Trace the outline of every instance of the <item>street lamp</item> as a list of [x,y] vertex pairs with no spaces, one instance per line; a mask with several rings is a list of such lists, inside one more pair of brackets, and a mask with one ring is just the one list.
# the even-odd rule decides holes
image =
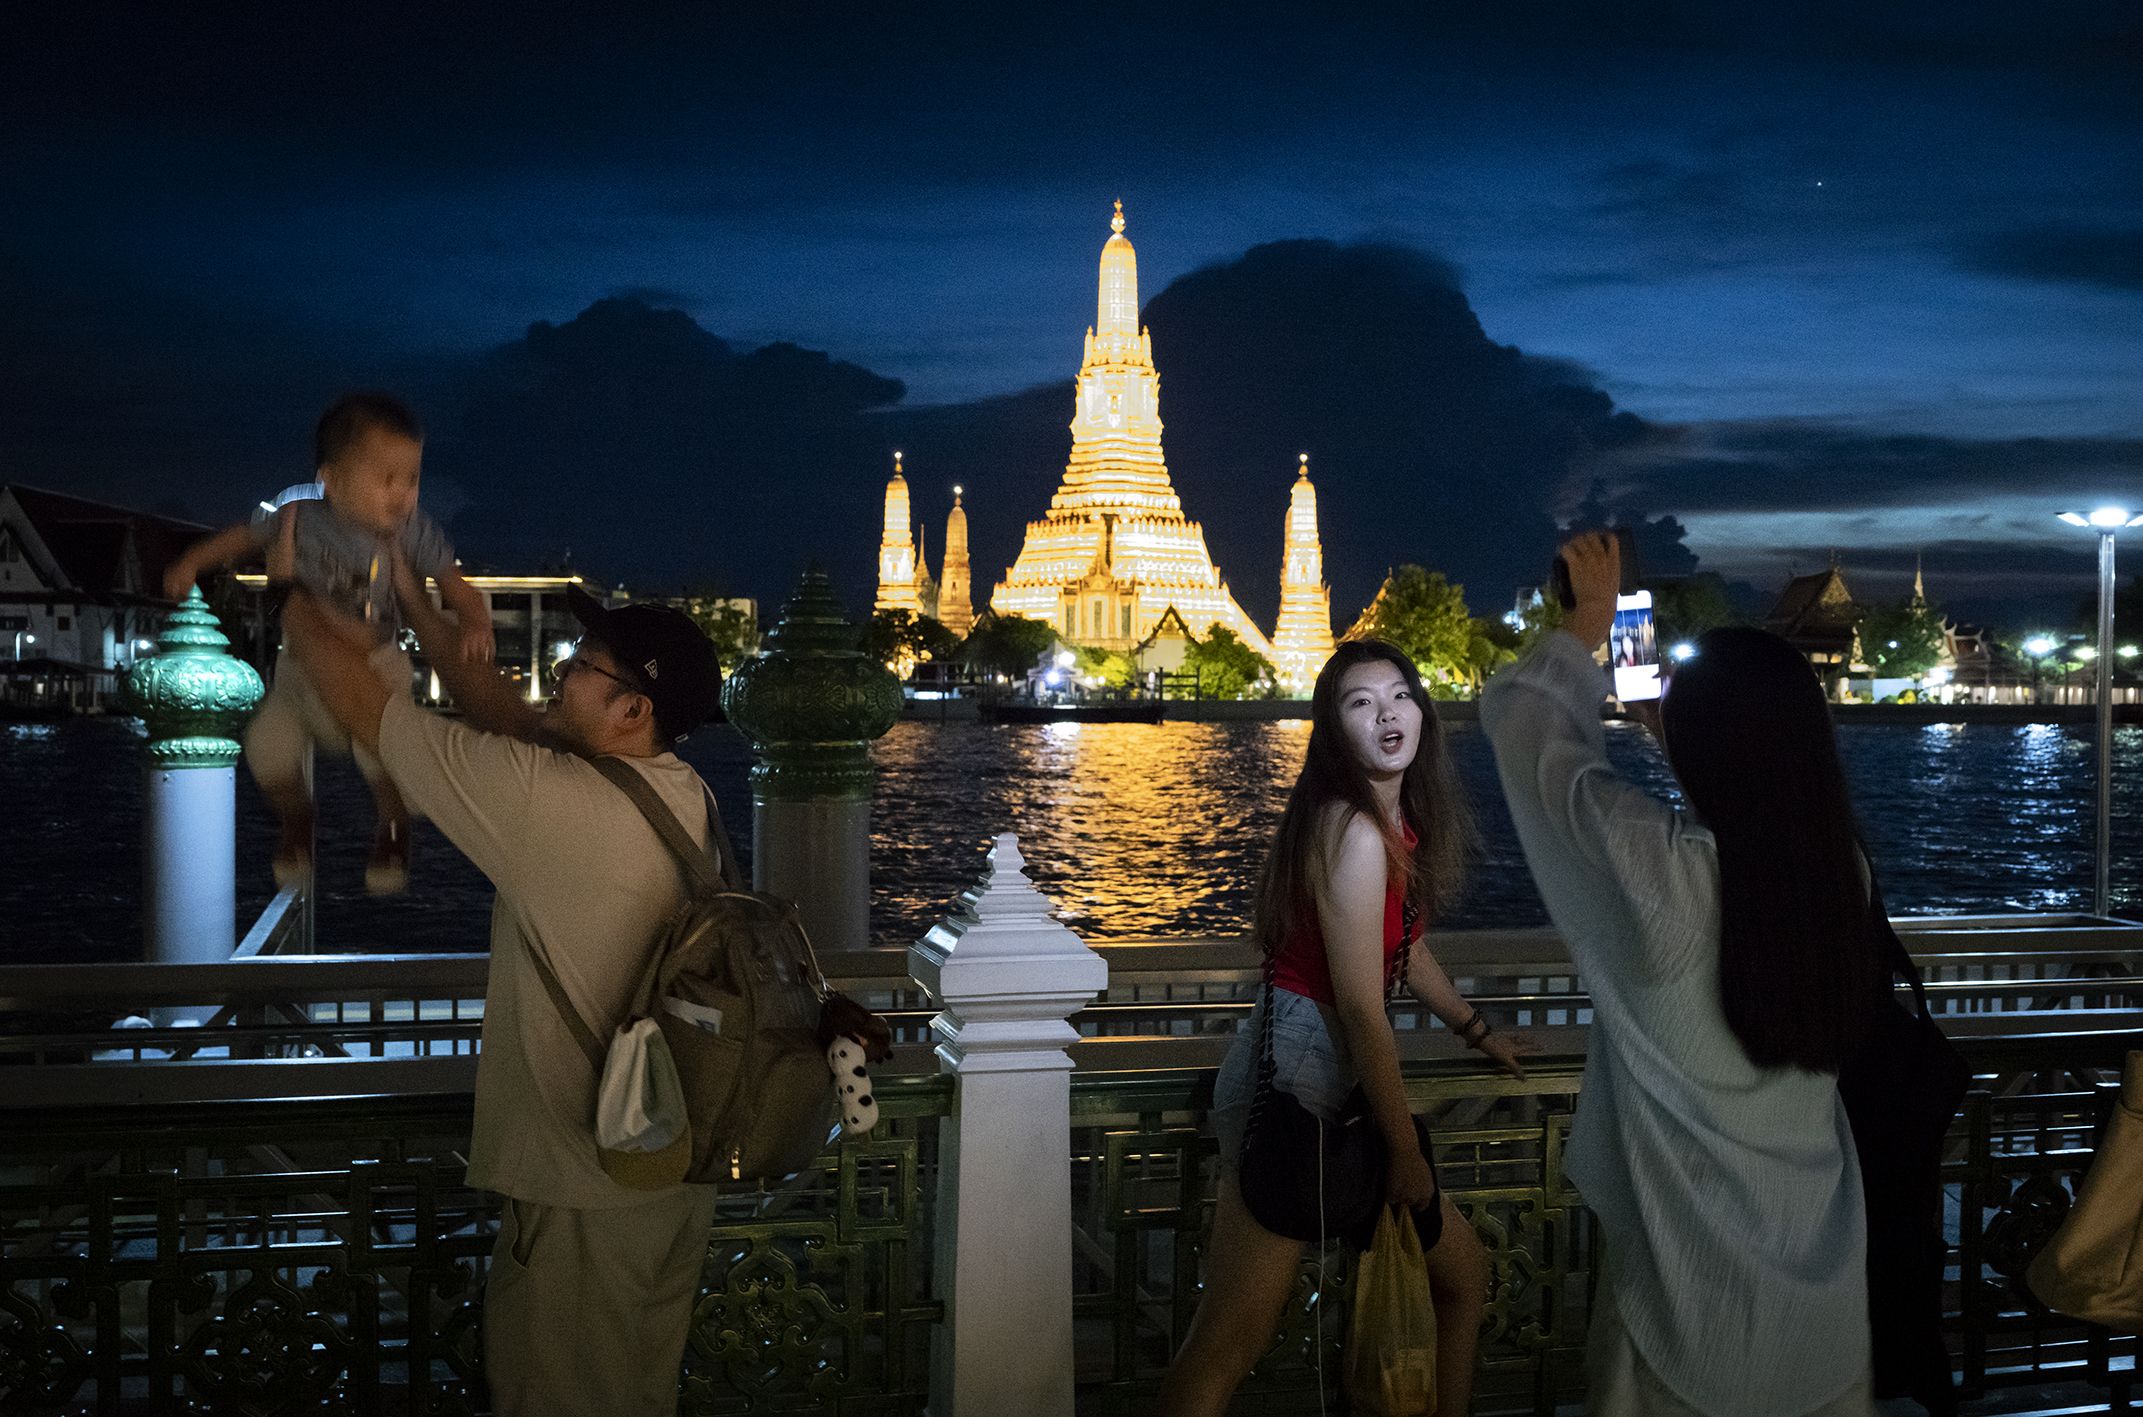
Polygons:
[[2143,514],[2133,514],[2126,508],[2106,504],[2087,513],[2060,512],[2061,521],[2094,530],[2099,538],[2098,615],[2095,658],[2097,667],[2096,755],[2097,759],[2096,840],[2094,887],[2094,913],[2102,918],[2110,912],[2110,840],[2113,632],[2115,538],[2121,529],[2143,524]]
[[26,643],[34,646],[37,641],[35,635],[25,630],[15,630],[14,635],[14,645],[13,656],[18,662],[22,656],[22,646]]

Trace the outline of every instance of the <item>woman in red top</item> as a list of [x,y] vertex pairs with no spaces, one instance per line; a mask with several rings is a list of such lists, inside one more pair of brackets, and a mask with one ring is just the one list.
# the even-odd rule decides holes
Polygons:
[[[1454,896],[1471,830],[1438,725],[1411,659],[1387,643],[1367,640],[1342,643],[1320,673],[1313,693],[1311,741],[1260,884],[1255,929],[1272,962],[1274,1085],[1328,1119],[1358,1082],[1390,1150],[1386,1199],[1415,1208],[1438,1207],[1423,1232],[1442,1231],[1427,1256],[1437,1314],[1439,1414],[1461,1417],[1467,1410],[1489,1269],[1483,1245],[1438,1187],[1409,1114],[1395,1041],[1385,1009],[1387,979],[1400,975],[1419,1001],[1469,1043],[1517,1077],[1531,1044],[1499,1035],[1462,999],[1409,920],[1432,922]],[[1199,1309],[1161,1394],[1161,1411],[1171,1417],[1217,1417],[1270,1343],[1298,1276],[1304,1244],[1264,1230],[1245,1208],[1236,1174],[1256,1078],[1262,1012],[1239,1032],[1216,1082],[1213,1116],[1223,1173]]]

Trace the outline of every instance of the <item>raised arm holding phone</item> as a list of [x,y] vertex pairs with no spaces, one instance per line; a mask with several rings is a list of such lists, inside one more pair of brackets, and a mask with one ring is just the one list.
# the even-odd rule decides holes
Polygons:
[[1679,809],[1629,781],[1609,761],[1601,710],[1610,682],[1594,655],[1615,629],[1623,576],[1614,538],[1589,532],[1561,547],[1572,593],[1563,623],[1485,687],[1480,715],[1529,867],[1593,1003],[1586,1072],[1565,1163],[1605,1232],[1606,1264],[1588,1326],[1588,1412],[1600,1414],[1864,1417],[1873,1411],[1861,1174],[1835,1074],[1863,1037],[1880,979],[1866,928],[1869,892],[1821,686],[1805,661],[1778,637],[1740,627],[1707,632],[1651,716],[1689,807]]

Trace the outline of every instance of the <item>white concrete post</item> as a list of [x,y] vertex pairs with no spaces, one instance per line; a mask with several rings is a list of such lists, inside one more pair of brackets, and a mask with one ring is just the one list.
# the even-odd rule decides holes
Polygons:
[[957,1074],[954,1106],[940,1139],[934,1275],[946,1315],[932,1347],[930,1417],[1072,1417],[1074,1398],[1069,1045],[1079,1036],[1066,1020],[1107,989],[1107,963],[1052,917],[1050,904],[1028,881],[1014,834],[998,836],[983,880],[910,951],[910,973],[943,1004],[933,1023],[941,1069]]
[[191,589],[178,609],[164,617],[154,656],[137,659],[125,679],[130,706],[143,718],[149,739],[144,799],[144,953],[152,962],[205,962],[229,959],[236,944],[234,766],[241,754],[240,729],[263,695],[259,674],[228,654],[228,641],[197,589]]

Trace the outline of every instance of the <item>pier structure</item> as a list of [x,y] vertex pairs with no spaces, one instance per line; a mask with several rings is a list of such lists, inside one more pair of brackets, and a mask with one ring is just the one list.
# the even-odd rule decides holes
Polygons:
[[228,653],[230,643],[196,586],[176,610],[164,616],[151,653],[135,661],[125,679],[128,703],[144,720],[148,734],[144,798],[144,922],[146,958],[163,963],[202,963],[228,959],[237,944],[235,766],[243,750],[238,734],[263,695],[262,679],[252,667]]
[[869,942],[870,805],[875,776],[868,745],[899,720],[903,700],[898,678],[859,649],[857,630],[844,616],[828,577],[816,566],[807,571],[757,654],[742,660],[722,687],[725,712],[753,744],[753,887],[796,902],[808,935],[821,950],[861,949]]

